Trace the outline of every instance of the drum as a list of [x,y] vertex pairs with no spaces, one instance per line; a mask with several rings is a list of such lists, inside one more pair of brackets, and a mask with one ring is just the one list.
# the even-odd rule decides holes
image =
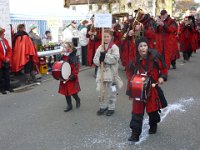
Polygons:
[[60,61],[59,62],[55,62],[52,67],[52,75],[54,78],[54,79],[63,81],[64,79],[64,81],[68,80],[68,79],[71,74],[71,68],[69,63],[68,62]]
[[150,76],[148,76],[145,74],[137,74],[136,76],[135,74],[130,82],[131,97],[135,99],[135,100],[142,101],[146,101],[148,98],[150,94],[151,88],[151,81],[149,77]]

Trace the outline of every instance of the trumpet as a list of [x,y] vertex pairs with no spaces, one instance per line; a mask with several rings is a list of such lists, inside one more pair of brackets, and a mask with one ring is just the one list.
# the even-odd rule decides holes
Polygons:
[[[135,16],[134,20],[130,23],[126,33],[123,35],[123,39],[126,39],[128,36],[128,34],[132,27],[133,30],[135,30],[136,25],[141,25],[141,22],[140,21],[142,17],[143,13],[142,9],[139,8],[137,14]],[[137,32],[133,34],[134,36],[137,35],[141,35],[141,33],[137,33],[142,31],[135,31]]]
[[90,34],[90,39],[93,40],[94,40],[94,35],[95,37],[94,33],[96,32],[94,26],[94,24],[92,24],[90,30],[90,32],[92,32],[91,36]]

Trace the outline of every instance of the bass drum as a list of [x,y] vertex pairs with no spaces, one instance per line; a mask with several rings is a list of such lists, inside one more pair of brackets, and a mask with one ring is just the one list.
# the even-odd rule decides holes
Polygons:
[[71,68],[69,63],[68,62],[60,61],[59,62],[55,62],[53,66],[52,67],[52,77],[53,75],[54,79],[64,81],[68,80],[70,75],[71,75]]

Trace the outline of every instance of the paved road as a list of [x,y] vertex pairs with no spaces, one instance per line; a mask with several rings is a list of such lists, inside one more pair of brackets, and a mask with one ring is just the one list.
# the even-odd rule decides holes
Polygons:
[[[93,77],[93,69],[87,70],[80,73],[80,83],[82,90],[79,95],[82,101],[81,109],[73,109],[73,111],[67,113],[63,112],[66,106],[65,98],[57,93],[58,87],[58,82],[54,80],[46,82],[41,85],[19,91],[5,96],[0,94],[0,150],[131,150],[136,148],[143,150],[200,150],[200,114],[200,72],[199,68],[200,62],[200,52],[194,54],[190,61],[184,64],[180,59],[177,65],[177,70],[170,70],[169,76],[169,80],[163,87],[170,106],[161,112],[162,121],[159,125],[158,131],[156,135],[148,135],[148,123],[146,118],[144,124],[143,131],[140,142],[134,144],[126,140],[130,135],[129,123],[131,116],[131,103],[125,94],[125,86],[119,93],[116,109],[116,113],[112,117],[104,116],[97,116],[98,104],[95,80]],[[125,72],[120,69],[120,74],[125,82]]]

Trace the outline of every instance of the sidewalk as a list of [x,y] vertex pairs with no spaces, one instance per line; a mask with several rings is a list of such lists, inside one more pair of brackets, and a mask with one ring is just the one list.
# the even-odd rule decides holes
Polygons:
[[[22,75],[14,76],[14,78],[19,80],[21,85],[19,86],[21,87],[14,88],[14,90],[15,92],[20,91],[27,88],[38,85],[40,85],[40,84],[45,82],[48,81],[52,80],[53,78],[51,74],[51,73],[47,74],[43,74],[41,78],[38,79],[39,82],[33,83],[26,85],[25,83],[25,79],[24,74]],[[82,66],[81,65],[80,72],[83,71],[93,68],[91,67],[86,66]]]

